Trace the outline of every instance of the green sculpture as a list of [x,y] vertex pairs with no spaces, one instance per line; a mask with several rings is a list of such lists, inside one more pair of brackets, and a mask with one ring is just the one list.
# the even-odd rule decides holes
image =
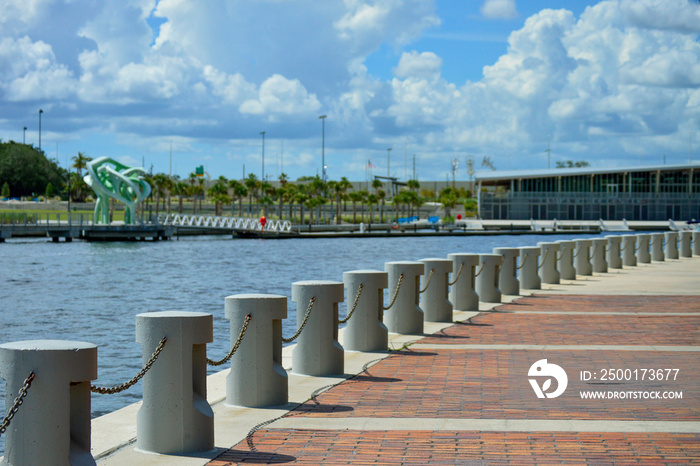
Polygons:
[[113,198],[125,204],[124,224],[136,224],[136,207],[151,194],[151,186],[145,181],[144,176],[147,172],[144,168],[132,168],[115,161],[108,157],[101,157],[87,163],[87,174],[83,179],[98,194],[94,214],[94,224],[109,224],[109,200]]

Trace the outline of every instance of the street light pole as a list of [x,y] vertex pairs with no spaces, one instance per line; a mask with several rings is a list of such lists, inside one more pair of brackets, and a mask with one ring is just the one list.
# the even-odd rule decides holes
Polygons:
[[387,177],[390,177],[390,151],[393,149],[391,148],[387,148]]
[[264,153],[265,143],[265,131],[263,131],[259,134],[262,136],[262,181],[265,181],[265,168],[264,159],[265,151]]
[[41,150],[41,118],[43,111],[41,108],[39,111],[39,138],[38,140],[39,150]]
[[26,132],[27,128],[25,125],[23,128],[23,144],[26,144]]
[[326,179],[326,175],[325,154],[325,120],[328,116],[324,114],[318,117],[322,120],[322,179],[325,183]]

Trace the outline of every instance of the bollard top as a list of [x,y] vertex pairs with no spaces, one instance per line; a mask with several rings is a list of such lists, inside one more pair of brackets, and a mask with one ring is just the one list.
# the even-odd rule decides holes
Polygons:
[[232,295],[225,297],[225,300],[271,300],[286,299],[286,296],[273,294],[261,294],[252,293],[248,294],[240,294]]
[[390,262],[386,262],[385,265],[424,265],[423,263],[416,261],[394,261]]
[[521,248],[513,247],[499,247],[497,248],[493,248],[493,253],[495,254],[502,255],[515,253],[515,254],[519,253],[520,249]]
[[560,248],[560,244],[556,242],[538,242],[537,245],[538,247],[543,248],[552,248],[556,249]]
[[592,244],[592,239],[577,239],[575,241],[578,247],[579,246],[591,246]]
[[368,275],[384,275],[388,272],[376,270],[372,270],[366,269],[368,270],[355,270],[343,272],[344,277],[347,274]]
[[97,348],[97,345],[91,343],[78,341],[56,340],[27,340],[23,341],[19,341],[2,344],[0,344],[0,349],[31,351],[73,351]]
[[575,240],[557,240],[559,241],[555,241],[561,245],[572,246],[573,246],[577,243],[576,242]]
[[449,255],[448,253],[448,258],[455,259],[457,259],[478,258],[479,254],[473,253],[450,253]]
[[622,237],[619,235],[608,235],[603,239],[606,239],[611,242],[615,243],[620,242],[622,241]]
[[602,242],[607,243],[607,237],[603,238],[596,238],[589,240],[593,243],[598,243]]
[[213,315],[209,313],[200,312],[182,311],[158,311],[154,312],[150,312],[137,314],[136,317],[141,319],[146,318],[193,318],[210,317]]
[[292,287],[305,286],[318,286],[339,285],[343,285],[343,283],[341,282],[325,280],[307,280],[305,281],[299,281],[292,283]]
[[522,252],[531,253],[535,253],[539,254],[541,251],[539,247],[519,247],[521,248],[517,248]]
[[452,259],[438,258],[423,258],[425,259],[420,259],[419,262],[426,263],[432,262],[437,263],[452,263]]

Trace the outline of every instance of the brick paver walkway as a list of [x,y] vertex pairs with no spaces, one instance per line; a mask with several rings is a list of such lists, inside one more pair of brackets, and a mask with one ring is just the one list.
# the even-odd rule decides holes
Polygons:
[[[333,387],[285,416],[301,426],[294,429],[265,426],[208,464],[215,466],[243,463],[362,464],[700,464],[700,435],[680,429],[656,432],[583,431],[574,427],[585,421],[663,422],[700,421],[700,316],[663,314],[700,312],[700,296],[574,296],[552,295],[522,298],[420,340],[420,347],[396,352],[370,368],[367,372]],[[557,399],[537,399],[528,380],[528,368],[541,358],[565,368],[569,380],[566,392]],[[418,419],[434,422],[441,420],[528,420],[539,427],[529,432],[514,430],[432,430],[412,425]],[[683,391],[682,400],[581,400],[580,391],[600,391],[635,392]],[[673,380],[600,380],[604,370],[623,369],[678,369]],[[395,426],[388,429],[346,429],[343,425],[355,419],[387,420]],[[468,348],[473,345],[587,345],[590,349],[524,349],[520,347]],[[546,425],[557,420],[571,420],[571,431],[554,431]],[[328,428],[304,428],[304,421],[327,421]],[[581,370],[596,374],[597,380],[582,380]],[[626,345],[628,350],[613,350],[598,345]],[[603,312],[627,313],[640,312],[648,315],[609,315]],[[585,316],[573,312],[592,312]]]

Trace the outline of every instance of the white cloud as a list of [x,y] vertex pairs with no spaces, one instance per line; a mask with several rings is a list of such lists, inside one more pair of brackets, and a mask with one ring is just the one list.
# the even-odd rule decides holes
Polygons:
[[516,18],[518,14],[515,3],[515,0],[486,0],[481,8],[481,12],[484,17],[491,19],[504,19],[506,20]]
[[298,80],[290,80],[280,75],[276,74],[265,81],[260,87],[258,98],[245,101],[240,107],[240,113],[262,115],[266,114],[275,115],[281,114],[288,115],[309,114],[314,114],[320,109],[321,105],[317,98],[314,94],[310,94]]
[[442,59],[433,52],[424,52],[420,53],[413,51],[408,53],[404,53],[401,57],[398,65],[394,70],[394,74],[399,78],[416,77],[431,78],[439,76],[442,65]]

